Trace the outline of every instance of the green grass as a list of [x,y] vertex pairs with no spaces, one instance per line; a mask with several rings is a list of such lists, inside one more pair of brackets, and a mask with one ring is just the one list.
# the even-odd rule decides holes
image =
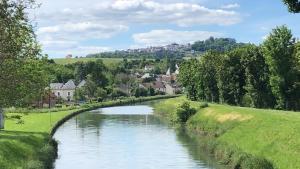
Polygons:
[[[252,155],[256,157],[261,157],[271,162],[275,168],[282,169],[300,169],[300,112],[295,112],[271,110],[248,108],[230,106],[226,105],[210,104],[208,108],[200,109],[200,102],[190,102],[192,106],[198,109],[197,114],[190,118],[187,123],[188,128],[194,132],[212,136],[216,144],[225,145],[223,153],[223,159],[225,149],[232,148],[244,153]],[[177,105],[188,100],[184,97],[179,97],[181,98],[169,99],[154,106],[161,116],[169,117],[168,115],[171,111],[175,111]],[[230,154],[231,158],[233,158],[233,154]]]
[[[42,167],[46,168],[45,162],[52,163],[51,158],[51,152],[55,153],[53,149],[49,144],[50,137],[49,134],[50,131],[56,122],[72,112],[76,111],[76,109],[68,111],[62,111],[47,113],[31,113],[27,114],[21,113],[7,113],[8,117],[5,124],[5,130],[0,132],[0,168],[10,169],[23,168],[37,168]],[[21,120],[9,117],[17,115],[21,116]]]
[[63,58],[57,58],[59,59],[54,59],[55,63],[63,65],[70,64],[78,62],[82,62],[95,61],[99,59],[101,59],[104,63],[105,65],[109,65],[118,63],[122,61],[124,59],[120,58],[69,58],[71,59]]

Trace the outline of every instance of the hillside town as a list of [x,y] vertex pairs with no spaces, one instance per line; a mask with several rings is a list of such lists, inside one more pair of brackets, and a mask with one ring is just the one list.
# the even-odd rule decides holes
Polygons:
[[[137,85],[139,89],[146,91],[153,90],[155,95],[159,94],[160,95],[173,95],[180,94],[183,90],[178,82],[177,77],[179,74],[179,67],[176,63],[176,69],[173,73],[169,67],[165,74],[158,74],[152,73],[155,65],[146,65],[142,71],[133,73],[129,75],[133,78],[133,82]],[[69,79],[66,83],[50,83],[50,89],[51,91],[50,96],[45,96],[43,100],[40,104],[40,107],[50,106],[52,107],[59,103],[67,103],[65,104],[79,103],[75,96],[77,90],[83,89],[86,85],[86,80],[82,80],[77,85],[73,79]],[[116,87],[121,91],[128,96],[134,95],[133,91],[134,85],[130,85],[122,83]]]

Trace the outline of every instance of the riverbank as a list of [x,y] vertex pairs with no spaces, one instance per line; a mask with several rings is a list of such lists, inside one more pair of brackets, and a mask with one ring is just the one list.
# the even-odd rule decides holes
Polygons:
[[154,97],[136,98],[130,98],[126,99],[93,104],[84,105],[78,108],[66,111],[59,111],[55,108],[55,112],[47,112],[39,113],[34,109],[34,113],[26,112],[27,111],[21,113],[15,112],[16,113],[11,112],[6,114],[7,118],[5,125],[5,130],[0,130],[0,168],[11,169],[21,168],[22,169],[30,169],[51,168],[54,160],[56,157],[56,142],[51,138],[57,128],[66,121],[76,115],[83,112],[103,107],[115,106],[135,103],[139,102],[170,98],[176,96],[152,96]]
[[[210,104],[205,108],[200,108],[201,102],[196,102],[188,101],[192,107],[196,109],[197,113],[188,120],[186,124],[188,130],[195,137],[204,137],[203,147],[209,152],[221,163],[229,168],[250,169],[254,168],[259,169],[273,168],[280,169],[296,169],[300,168],[300,118],[300,113],[295,112],[271,110],[248,108],[230,106],[226,105]],[[184,97],[170,99],[154,104],[156,113],[166,119],[171,120],[172,116],[172,112],[176,111],[176,107],[180,104],[188,100]]]

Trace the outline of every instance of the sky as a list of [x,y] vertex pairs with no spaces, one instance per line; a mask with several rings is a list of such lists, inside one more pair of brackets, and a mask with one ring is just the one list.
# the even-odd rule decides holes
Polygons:
[[95,53],[133,48],[139,48],[164,45],[175,42],[181,44],[192,43],[198,40],[204,40],[210,37],[227,37],[234,38],[239,42],[260,44],[276,26],[285,25],[291,29],[295,37],[300,37],[300,14],[293,14],[288,12],[287,8],[282,2],[282,0],[179,0],[36,0],[40,4],[39,8],[30,11],[32,22],[34,23],[38,41],[42,45],[43,53],[48,54],[50,58],[62,58],[69,54],[76,56],[85,56],[91,53]]

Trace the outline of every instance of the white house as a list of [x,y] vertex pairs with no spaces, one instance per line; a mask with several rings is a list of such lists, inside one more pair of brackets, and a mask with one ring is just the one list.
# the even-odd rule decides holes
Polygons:
[[76,86],[73,80],[69,80],[68,82],[64,84],[65,83],[52,83],[50,84],[50,88],[53,94],[54,94],[59,98],[61,98],[66,101],[74,101],[74,97],[75,91],[76,89],[81,88],[85,85],[86,82],[84,80],[79,83],[78,86]]
[[177,94],[176,93],[181,91],[181,88],[175,84],[167,84],[169,83],[165,84],[166,90],[166,94],[171,95]]

